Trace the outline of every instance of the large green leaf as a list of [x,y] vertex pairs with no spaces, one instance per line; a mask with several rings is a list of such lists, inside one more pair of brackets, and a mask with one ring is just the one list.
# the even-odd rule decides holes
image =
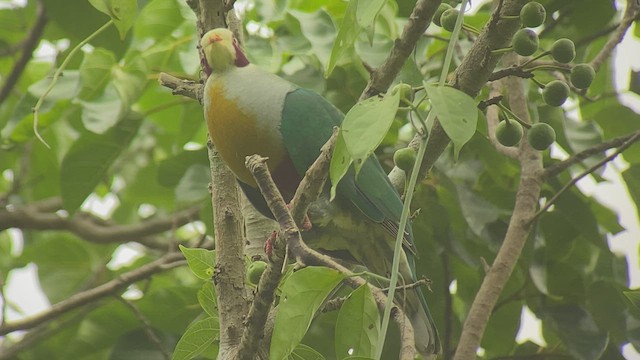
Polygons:
[[299,344],[310,325],[316,311],[338,284],[344,279],[344,275],[332,269],[321,267],[308,267],[292,274],[283,286],[271,341],[270,354],[270,359],[279,360],[286,358]]
[[330,60],[332,46],[334,45],[335,39],[335,27],[329,14],[324,10],[320,9],[314,13],[307,13],[299,11],[293,11],[289,12],[300,22],[300,28],[302,33],[308,40],[311,45],[313,52],[323,66],[327,67]]
[[189,248],[179,245],[181,251],[185,257],[190,268],[194,275],[203,280],[209,280],[212,278],[215,265],[215,252],[216,251],[198,248]]
[[119,32],[123,40],[126,34],[133,24],[137,11],[137,0],[88,0],[96,9],[109,16],[114,21],[115,25]]
[[368,285],[365,284],[359,287],[350,294],[341,307],[336,324],[335,340],[336,348],[336,353],[339,358],[350,355],[366,357],[372,357],[375,352],[375,347],[377,343],[380,330],[379,312]]
[[332,73],[339,60],[345,56],[348,52],[352,50],[353,45],[361,30],[356,17],[358,0],[350,0],[342,21],[339,27],[338,33],[334,41],[329,60],[325,67],[324,76],[328,78]]
[[599,328],[589,313],[582,308],[576,305],[566,305],[562,306],[549,307],[545,311],[547,318],[559,337],[572,355],[581,360],[595,360],[599,359],[605,350],[609,341],[608,334]]
[[189,360],[194,358],[201,353],[215,341],[220,331],[218,319],[213,317],[209,317],[198,321],[192,324],[182,336],[175,349],[171,360]]
[[473,98],[462,92],[451,87],[433,85],[426,83],[424,85],[432,105],[432,109],[435,113],[447,135],[451,140],[454,146],[454,157],[456,159],[461,149],[471,138],[476,130],[477,120],[478,114],[476,104]]
[[376,96],[367,99],[356,104],[345,116],[341,129],[341,133],[347,149],[353,160],[356,172],[357,173],[366,160],[370,157],[383,140],[395,118],[399,102],[400,96],[399,91],[389,91],[384,97]]
[[139,113],[131,112],[112,128],[103,134],[85,133],[74,143],[62,161],[61,170],[61,193],[63,200],[64,208],[71,213],[75,212],[94,189],[99,182],[103,180],[110,166],[129,144],[138,131],[143,119]]

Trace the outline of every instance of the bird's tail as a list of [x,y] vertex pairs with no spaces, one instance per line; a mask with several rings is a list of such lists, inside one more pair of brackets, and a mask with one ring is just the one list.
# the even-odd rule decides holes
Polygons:
[[[426,359],[433,359],[437,354],[441,353],[441,347],[439,335],[433,319],[430,312],[424,295],[419,288],[411,292],[414,292],[419,301],[419,305],[414,301],[409,300],[409,308],[405,310],[414,330],[415,342],[416,350]],[[409,296],[414,297],[414,294],[406,294]],[[419,306],[410,306],[415,304]]]

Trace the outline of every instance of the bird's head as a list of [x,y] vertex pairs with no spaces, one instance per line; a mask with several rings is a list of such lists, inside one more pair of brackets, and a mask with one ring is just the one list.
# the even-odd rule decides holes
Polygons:
[[213,73],[220,73],[233,67],[242,67],[248,65],[249,63],[232,32],[224,28],[216,28],[205,33],[200,42],[201,47],[207,62]]

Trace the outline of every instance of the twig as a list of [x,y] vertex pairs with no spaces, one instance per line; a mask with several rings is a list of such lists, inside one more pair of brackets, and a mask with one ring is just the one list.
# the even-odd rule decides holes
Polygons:
[[[256,155],[247,158],[247,166],[255,177],[263,195],[268,202],[271,210],[280,226],[283,236],[294,236],[299,235],[294,219],[302,223],[309,204],[317,198],[326,180],[331,153],[338,133],[334,131],[334,134],[323,147],[320,155],[306,173],[297,190],[291,203],[291,211],[296,214],[295,219],[290,215],[289,210],[284,204],[284,200],[272,181],[267,169],[262,167],[263,163],[260,157]],[[271,306],[275,297],[275,291],[281,277],[281,271],[286,255],[286,247],[285,242],[278,239],[274,244],[271,259],[258,284],[258,289],[246,320],[246,324],[238,350],[238,358],[243,359],[255,353],[264,334],[255,334],[264,328]]]
[[37,46],[46,24],[48,20],[42,0],[37,2],[37,13],[35,23],[24,41],[21,45],[22,49],[22,53],[20,57],[16,62],[10,74],[6,78],[5,82],[0,90],[0,105],[4,102],[9,95],[32,57],[33,52]]
[[[487,109],[486,115],[488,136],[490,141],[497,151],[506,156],[513,159],[516,159],[518,155],[518,149],[513,147],[509,147],[505,146],[498,142],[495,135],[496,128],[499,122],[499,118],[500,108],[497,106],[492,106]],[[496,98],[500,96],[500,89],[502,82],[490,84],[490,98]]]
[[616,149],[616,151],[585,170],[566,184],[550,199],[546,203],[534,216],[531,220],[532,222],[551,207],[564,192],[565,192],[583,178],[597,170],[605,164],[611,161],[639,139],[640,139],[640,132],[637,132]]
[[560,162],[550,166],[545,169],[543,176],[546,179],[557,175],[569,167],[573,165],[577,164],[590,157],[601,153],[609,149],[621,146],[634,137],[640,135],[640,131],[636,131],[636,132],[611,139],[584,150]]
[[182,79],[176,77],[167,73],[161,72],[158,77],[158,81],[160,85],[172,89],[172,94],[185,96],[192,99],[196,100],[201,103],[204,101],[202,101],[203,91],[204,85],[196,82],[192,80]]
[[424,33],[429,25],[433,16],[441,1],[433,0],[418,0],[404,28],[401,37],[394,42],[394,45],[384,63],[378,68],[372,70],[369,82],[360,97],[360,101],[386,91],[395,78],[415,47],[416,43]]
[[526,79],[533,78],[534,74],[531,71],[522,69],[522,67],[518,66],[514,66],[508,68],[502,69],[492,73],[488,80],[489,81],[495,81],[508,76],[514,76]]
[[0,231],[9,228],[31,229],[38,230],[61,230],[68,231],[88,241],[101,244],[112,243],[137,242],[149,247],[166,250],[168,245],[166,239],[157,238],[153,235],[168,231],[193,221],[198,218],[200,206],[195,206],[181,211],[167,217],[160,217],[130,225],[122,225],[112,224],[86,213],[78,213],[72,217],[64,217],[55,212],[59,209],[59,198],[52,198],[43,201],[21,206],[8,206],[6,210],[0,210]]
[[141,323],[143,328],[143,330],[149,339],[158,349],[162,355],[165,360],[169,360],[171,357],[170,353],[167,351],[162,342],[155,333],[151,324],[147,319],[144,314],[140,311],[136,305],[121,296],[116,296],[117,299],[130,309]]
[[601,66],[611,54],[615,48],[622,40],[628,29],[634,21],[640,8],[638,1],[628,0],[626,8],[624,13],[623,18],[618,27],[601,50],[590,63],[595,70],[597,72]]
[[179,252],[172,252],[148,264],[142,266],[136,269],[121,275],[117,278],[94,288],[76,294],[58,303],[53,305],[46,311],[39,314],[9,323],[4,323],[0,328],[0,335],[4,335],[19,330],[29,329],[59,317],[70,311],[80,308],[85,305],[118,293],[131,284],[150,277],[155,274],[182,264],[183,255]]

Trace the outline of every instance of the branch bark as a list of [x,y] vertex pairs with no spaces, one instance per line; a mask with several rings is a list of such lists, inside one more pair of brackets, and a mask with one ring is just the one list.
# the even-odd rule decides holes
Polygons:
[[628,0],[622,20],[617,28],[607,42],[603,48],[590,63],[591,65],[597,72],[602,65],[611,55],[616,46],[621,42],[625,34],[638,15],[640,8],[640,4],[638,1]]
[[[505,238],[492,265],[489,269],[473,302],[468,315],[464,323],[460,340],[453,360],[471,360],[476,358],[476,352],[480,344],[485,329],[494,308],[503,289],[515,267],[528,237],[532,225],[531,220],[535,214],[541,189],[542,160],[540,152],[532,149],[526,141],[522,141],[519,150],[518,158],[521,169],[520,183],[516,196],[514,209],[510,220]],[[524,121],[530,122],[527,98],[520,78],[507,78],[505,80],[509,95],[509,104],[513,112]],[[504,58],[515,60],[515,54]]]
[[171,252],[152,262],[129,272],[122,274],[117,278],[106,283],[86,291],[78,293],[56,304],[52,305],[50,309],[39,314],[9,323],[4,323],[0,328],[0,335],[4,335],[19,330],[29,329],[59,317],[73,310],[78,309],[85,305],[116,294],[123,290],[128,286],[138,281],[148,278],[157,273],[185,264],[181,252]]
[[169,245],[167,240],[154,235],[177,228],[197,219],[201,206],[195,206],[178,212],[169,216],[156,218],[130,225],[113,224],[86,213],[78,213],[71,217],[63,216],[55,212],[61,208],[61,200],[57,198],[52,198],[34,203],[21,206],[9,206],[5,209],[0,211],[0,231],[10,228],[41,230],[57,230],[70,232],[87,241],[101,244],[114,243],[137,242],[151,248],[166,250]]
[[33,26],[22,45],[22,53],[20,57],[16,62],[10,74],[6,78],[5,82],[0,90],[0,105],[4,102],[9,95],[32,57],[33,52],[36,48],[38,44],[43,32],[48,19],[42,1],[38,1],[37,6],[37,10],[36,20]]

